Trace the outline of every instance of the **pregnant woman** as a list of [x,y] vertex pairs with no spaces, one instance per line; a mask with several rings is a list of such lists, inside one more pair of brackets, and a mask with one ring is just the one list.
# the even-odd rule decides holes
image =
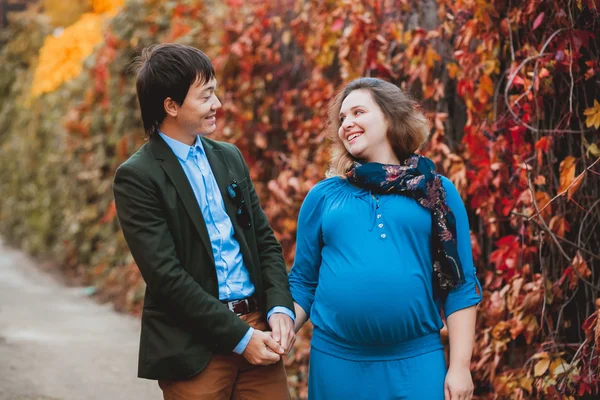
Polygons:
[[[468,221],[464,205],[454,185],[436,172],[432,160],[414,153],[426,140],[429,129],[428,121],[412,101],[395,85],[376,78],[359,78],[348,85],[335,99],[330,110],[330,124],[336,135],[329,177],[312,188],[304,201],[299,216],[295,262],[290,275],[291,291],[295,302],[296,331],[310,318],[314,326],[310,358],[309,395],[310,400],[361,399],[470,399],[473,391],[470,366],[475,330],[476,306],[481,299],[481,289],[473,267]],[[450,342],[450,356],[447,368],[440,336],[443,325],[440,308],[446,317]]]

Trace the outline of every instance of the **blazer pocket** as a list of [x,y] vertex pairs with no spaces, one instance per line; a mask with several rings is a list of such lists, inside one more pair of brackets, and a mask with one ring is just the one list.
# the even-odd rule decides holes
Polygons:
[[145,359],[149,362],[167,359],[179,356],[191,345],[193,336],[186,330],[161,311],[155,308],[150,308],[144,307],[142,314],[142,334],[141,345],[145,351]]

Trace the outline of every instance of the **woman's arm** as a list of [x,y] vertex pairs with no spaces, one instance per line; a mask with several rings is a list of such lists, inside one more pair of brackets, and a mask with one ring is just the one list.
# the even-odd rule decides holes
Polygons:
[[470,364],[474,344],[476,315],[476,306],[481,300],[481,286],[475,274],[470,238],[469,222],[464,205],[457,190],[449,180],[443,177],[443,182],[447,195],[447,202],[454,214],[456,222],[458,252],[463,268],[465,282],[449,292],[443,306],[447,324],[450,342],[450,362],[445,384],[445,392],[446,400],[467,400],[472,397],[473,385],[470,370]]
[[294,301],[295,323],[294,328],[296,332],[300,329],[309,317],[314,300],[319,277],[319,270],[322,262],[321,255],[323,244],[321,227],[323,211],[324,195],[331,181],[326,180],[319,183],[311,189],[304,200],[299,212],[298,221],[295,259],[289,277],[290,289]]
[[445,383],[445,396],[446,400],[467,400],[471,398],[473,393],[473,384],[470,369],[471,358],[474,344],[476,316],[476,305],[456,311],[447,318],[447,322],[450,346],[450,358],[449,367]]
[[459,367],[465,367],[469,368],[474,344],[476,316],[476,306],[472,306],[455,312],[448,317],[447,321],[450,344],[450,369],[454,366]]
[[304,310],[298,303],[294,302],[294,310],[296,318],[295,320],[295,324],[294,328],[296,333],[301,329],[304,324],[308,319],[308,315]]

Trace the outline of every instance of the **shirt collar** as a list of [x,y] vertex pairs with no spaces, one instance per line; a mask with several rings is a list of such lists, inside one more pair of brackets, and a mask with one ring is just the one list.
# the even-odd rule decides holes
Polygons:
[[161,137],[169,146],[177,157],[181,160],[185,162],[192,151],[196,151],[202,154],[204,153],[203,145],[200,136],[196,136],[196,140],[192,147],[166,135],[159,131],[158,132]]

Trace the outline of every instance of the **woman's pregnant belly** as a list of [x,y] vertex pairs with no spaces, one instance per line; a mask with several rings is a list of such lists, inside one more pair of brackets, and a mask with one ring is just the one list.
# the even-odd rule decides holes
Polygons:
[[329,335],[351,344],[364,345],[392,345],[440,330],[441,319],[432,295],[431,274],[428,278],[416,260],[402,260],[393,265],[383,265],[377,262],[369,263],[350,262],[343,265],[329,265],[325,263],[321,266],[319,280],[311,317],[316,327]]

